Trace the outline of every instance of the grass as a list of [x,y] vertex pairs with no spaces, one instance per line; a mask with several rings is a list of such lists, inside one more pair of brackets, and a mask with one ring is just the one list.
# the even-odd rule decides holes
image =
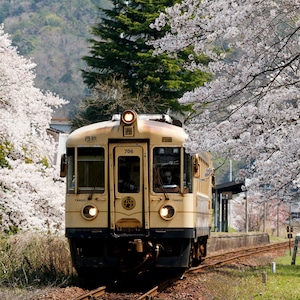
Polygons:
[[[266,263],[262,266],[257,267],[237,268],[224,268],[216,270],[209,275],[213,280],[206,281],[206,288],[215,296],[209,299],[220,300],[251,300],[255,299],[274,300],[292,300],[300,299],[300,287],[299,283],[300,275],[300,256],[296,260],[296,265],[291,265],[291,258],[289,250],[284,256],[273,260],[276,264],[276,272],[272,273],[272,262]],[[266,274],[266,279],[265,284],[263,281],[263,273]]]
[[62,236],[55,235],[37,232],[29,232],[13,235],[0,235],[0,287],[28,288],[38,286],[59,286],[64,284],[72,278],[74,272],[72,268],[68,244],[66,239]]

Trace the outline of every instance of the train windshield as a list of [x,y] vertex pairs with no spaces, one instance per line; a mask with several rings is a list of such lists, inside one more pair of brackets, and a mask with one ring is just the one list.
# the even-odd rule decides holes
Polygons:
[[181,182],[183,182],[183,186],[184,192],[192,192],[192,157],[184,153],[183,174],[181,174],[181,148],[177,147],[156,147],[153,151],[153,188],[154,192],[161,192],[176,193],[180,192]]
[[77,149],[77,183],[75,177],[75,157],[74,148],[69,148],[67,151],[67,164],[68,166],[67,181],[68,193],[75,193],[75,187],[77,188],[77,192],[84,193],[96,192],[97,193],[104,193],[104,149],[99,147],[83,147]]
[[180,147],[157,147],[153,149],[153,186],[154,192],[163,192],[166,190],[170,193],[176,193],[180,192],[180,184],[181,180],[180,171],[180,160],[181,162]]

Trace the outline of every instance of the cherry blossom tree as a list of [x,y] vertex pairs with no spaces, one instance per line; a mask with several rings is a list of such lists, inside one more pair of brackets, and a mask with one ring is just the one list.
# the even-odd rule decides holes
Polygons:
[[[266,195],[263,193],[258,193],[254,194],[247,195],[247,213],[248,231],[263,231],[264,228],[267,232],[271,232],[274,234],[276,230],[278,234],[284,227],[286,227],[289,216],[289,209],[288,204],[280,199],[277,194],[273,196],[269,199],[266,199]],[[246,225],[246,210],[245,212],[246,207],[245,203],[246,201],[244,192],[237,197],[231,200],[232,212],[232,224],[233,228],[239,231],[245,231]]]
[[34,86],[35,73],[34,72],[35,64],[19,55],[16,48],[12,46],[10,38],[4,31],[3,24],[0,28],[0,156],[0,228],[5,231],[24,229],[44,229],[51,230],[63,228],[64,185],[58,178],[58,172],[52,166],[52,160],[56,145],[47,134],[46,130],[49,126],[53,109],[67,103],[63,100],[49,92],[44,93]]
[[150,26],[159,30],[168,23],[171,29],[162,39],[155,41],[156,53],[168,52],[171,56],[192,45],[196,53],[203,53],[211,58],[208,66],[196,64],[191,55],[185,65],[191,69],[201,69],[214,75],[214,80],[185,94],[180,100],[181,103],[193,105],[196,114],[190,115],[186,123],[186,129],[189,134],[187,145],[191,153],[205,150],[225,154],[237,159],[246,159],[248,163],[248,171],[240,176],[252,177],[252,188],[257,188],[260,184],[268,183],[274,191],[299,183],[300,159],[300,123],[299,119],[300,81],[300,2],[296,0],[185,0],[168,9]]

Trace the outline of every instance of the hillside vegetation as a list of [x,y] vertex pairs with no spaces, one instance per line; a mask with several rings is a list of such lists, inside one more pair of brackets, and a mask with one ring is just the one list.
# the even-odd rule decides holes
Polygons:
[[88,47],[87,38],[90,38],[90,26],[100,20],[99,6],[108,7],[110,0],[53,0],[49,1],[45,0],[16,0],[12,1],[0,0],[0,23],[4,23],[6,32],[10,34],[14,45],[16,45],[20,54],[32,59],[37,65],[36,70],[37,75],[35,81],[37,87],[43,90],[49,90],[57,94],[71,103],[55,113],[57,117],[68,117],[72,112],[73,108],[78,102],[85,92],[85,86],[82,79],[80,69],[84,68],[84,64],[80,57],[88,53]]

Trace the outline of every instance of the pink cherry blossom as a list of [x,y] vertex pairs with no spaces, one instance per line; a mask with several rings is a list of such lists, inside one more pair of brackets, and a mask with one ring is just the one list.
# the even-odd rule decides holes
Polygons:
[[58,177],[58,171],[52,165],[56,144],[47,134],[46,130],[49,126],[54,108],[59,107],[67,102],[49,92],[44,93],[34,86],[35,72],[34,74],[35,63],[19,55],[16,48],[12,46],[10,37],[4,33],[3,24],[0,28],[0,156],[0,225],[2,230],[18,229],[23,230],[29,229],[48,230],[62,230],[64,215],[64,185]]

